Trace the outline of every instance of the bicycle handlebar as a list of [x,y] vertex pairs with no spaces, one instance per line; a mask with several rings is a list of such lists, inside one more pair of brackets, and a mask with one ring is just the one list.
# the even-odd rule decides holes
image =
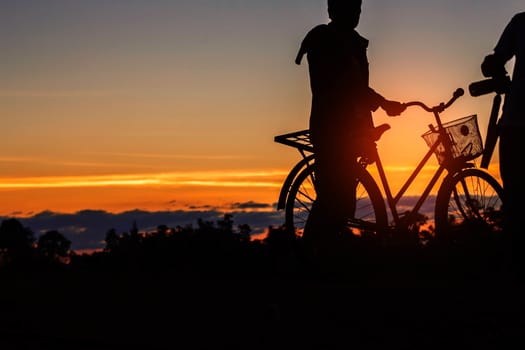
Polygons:
[[431,107],[428,106],[422,102],[418,101],[414,101],[410,102],[404,104],[405,107],[416,106],[418,106],[425,110],[425,111],[433,113],[440,113],[451,106],[459,97],[463,96],[465,92],[462,88],[458,88],[453,94],[453,97],[446,103],[442,103],[437,106]]

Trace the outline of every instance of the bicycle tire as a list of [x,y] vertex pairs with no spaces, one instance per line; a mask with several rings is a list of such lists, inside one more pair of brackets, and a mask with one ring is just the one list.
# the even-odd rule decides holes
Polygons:
[[[378,186],[371,175],[363,168],[359,168],[358,183],[356,193],[356,209],[354,217],[348,218],[348,228],[354,235],[375,234],[382,232],[387,228],[388,222],[385,203]],[[316,193],[314,183],[315,175],[314,166],[308,166],[297,176],[290,188],[285,207],[285,219],[286,227],[293,228],[297,235],[301,236],[312,205],[316,198]]]
[[472,228],[489,230],[491,232],[502,232],[503,202],[503,188],[495,178],[488,173],[479,169],[471,168],[461,170],[461,171],[453,175],[447,176],[440,187],[436,200],[435,213],[435,217],[436,235],[440,237],[450,237],[454,239],[454,233],[465,231]]

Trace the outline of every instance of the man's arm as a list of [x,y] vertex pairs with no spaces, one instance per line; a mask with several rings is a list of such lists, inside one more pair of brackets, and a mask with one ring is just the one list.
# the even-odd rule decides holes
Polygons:
[[515,55],[516,51],[516,45],[517,39],[516,37],[518,34],[516,30],[516,17],[513,17],[509,23],[504,30],[494,50],[494,54],[499,61],[504,64],[508,61]]
[[506,75],[505,65],[516,53],[517,32],[516,21],[516,16],[514,16],[505,28],[494,50],[494,53],[486,56],[483,61],[481,67],[482,72],[485,77],[497,77]]
[[368,91],[368,100],[371,111],[376,111],[382,104],[385,99],[384,97],[371,88],[369,86]]
[[370,105],[372,111],[376,111],[379,106],[390,116],[397,116],[401,114],[406,108],[402,103],[395,101],[391,101],[386,99],[381,95],[371,88],[369,88],[368,96]]

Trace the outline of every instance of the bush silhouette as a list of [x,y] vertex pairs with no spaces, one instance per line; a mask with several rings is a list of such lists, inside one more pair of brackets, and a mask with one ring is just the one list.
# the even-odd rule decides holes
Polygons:
[[362,282],[371,276],[378,278],[378,274],[407,275],[417,272],[432,278],[432,272],[443,278],[451,271],[457,275],[457,271],[470,269],[480,275],[490,270],[495,271],[503,265],[509,242],[501,232],[493,232],[488,227],[467,222],[461,226],[455,227],[447,239],[437,238],[431,226],[426,226],[426,218],[422,216],[415,227],[406,231],[392,231],[387,241],[373,235],[355,236],[342,234],[333,245],[334,249],[321,259],[309,256],[301,237],[282,226],[267,227],[267,236],[262,240],[253,240],[250,235],[251,229],[247,224],[234,225],[233,215],[227,214],[217,222],[198,220],[195,227],[191,225],[171,227],[160,223],[152,232],[141,231],[134,222],[128,232],[118,233],[113,229],[107,230],[104,250],[95,253],[78,255],[70,250],[71,242],[56,230],[49,231],[39,237],[36,243],[33,232],[14,219],[4,220],[0,226],[0,254],[3,267],[31,266],[37,270],[36,261],[68,266],[68,270],[97,271],[101,273],[132,275],[138,272],[157,274],[171,274],[193,278],[205,277],[222,278],[263,278],[318,277],[319,268],[332,277],[347,279],[354,278]]

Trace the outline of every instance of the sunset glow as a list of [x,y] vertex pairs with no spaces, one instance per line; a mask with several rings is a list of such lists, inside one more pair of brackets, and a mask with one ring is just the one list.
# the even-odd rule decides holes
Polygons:
[[[191,210],[195,208],[231,208],[232,203],[266,203],[272,211],[285,177],[301,156],[293,149],[273,142],[274,136],[308,128],[310,97],[307,65],[296,66],[293,61],[302,38],[315,25],[328,22],[325,0],[261,1],[110,1],[3,1],[0,16],[0,118],[4,126],[0,143],[0,215],[28,216],[43,211],[73,212],[84,209],[98,209],[116,212],[138,208],[146,210]],[[509,18],[524,7],[521,1],[492,2],[488,1],[404,1],[365,0],[359,31],[369,39],[370,85],[387,98],[404,102],[419,100],[434,106],[450,98],[453,91],[481,78],[480,63],[485,54],[490,53]],[[375,124],[389,123],[392,127],[377,144],[393,191],[399,189],[428,149],[421,136],[434,121],[431,114],[412,108],[398,118],[389,118],[381,109],[374,113]],[[493,96],[473,98],[467,94],[443,115],[444,122],[476,113],[484,138]],[[408,193],[418,195],[437,165],[433,158]],[[499,178],[497,149],[489,171]]]
[[283,177],[287,173],[283,171],[274,171],[272,172],[233,172],[229,173],[225,172],[221,173],[217,172],[198,172],[163,174],[117,175],[93,176],[70,176],[0,179],[0,189],[27,189],[50,188],[103,187],[122,186],[193,186],[216,187],[279,187],[282,185],[275,181],[271,181],[272,178]]

